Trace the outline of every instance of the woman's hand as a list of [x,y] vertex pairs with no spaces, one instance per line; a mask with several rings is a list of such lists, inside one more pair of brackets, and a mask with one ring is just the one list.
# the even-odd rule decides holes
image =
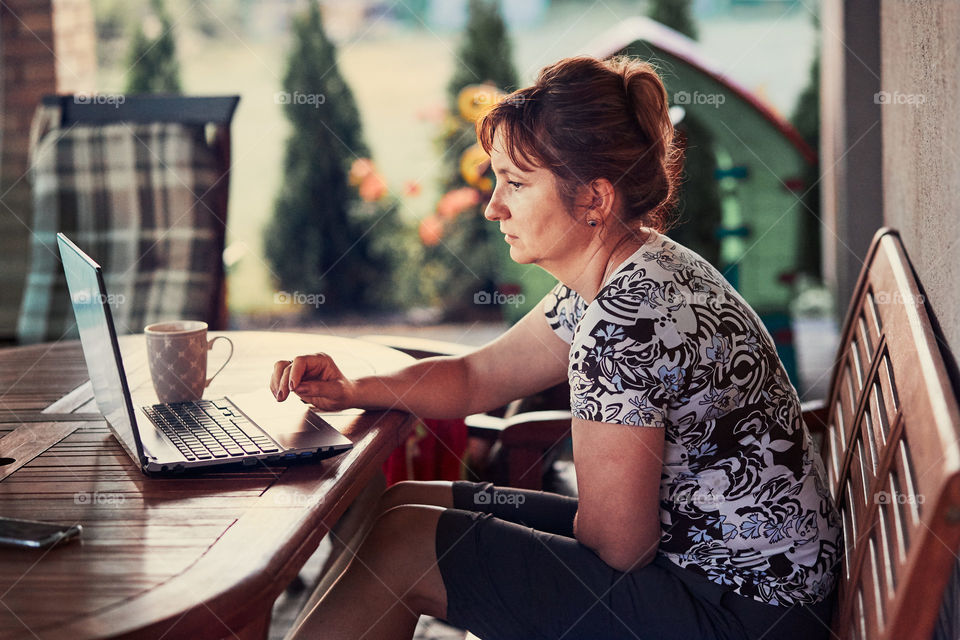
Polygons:
[[284,401],[293,392],[304,402],[310,404],[321,410],[336,411],[356,406],[356,384],[344,376],[329,355],[322,353],[312,355],[298,356],[292,361],[278,361],[274,366],[274,371],[270,383],[270,389],[278,401]]

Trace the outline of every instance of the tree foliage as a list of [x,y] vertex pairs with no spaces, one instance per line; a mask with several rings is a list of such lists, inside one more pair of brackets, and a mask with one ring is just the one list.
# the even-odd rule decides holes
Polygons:
[[325,34],[320,9],[313,1],[305,13],[293,23],[293,42],[283,83],[284,90],[276,95],[292,128],[285,151],[283,184],[275,202],[274,215],[265,232],[265,252],[281,287],[289,292],[299,292],[324,301],[317,308],[320,313],[337,314],[388,306],[394,301],[389,284],[396,252],[391,239],[402,232],[395,201],[383,195],[364,201],[347,181],[350,165],[370,153],[363,139],[360,116],[352,93],[339,70],[335,47]]
[[470,0],[468,19],[456,58],[457,63],[452,77],[448,84],[448,96],[451,109],[455,109],[458,94],[465,87],[472,84],[490,83],[505,91],[517,90],[517,76],[512,59],[512,48],[505,24],[500,14],[496,0]]
[[[468,21],[456,55],[456,67],[447,88],[451,114],[438,141],[439,151],[447,161],[441,185],[445,192],[469,186],[460,171],[461,154],[476,143],[475,124],[459,116],[458,100],[461,90],[471,85],[490,84],[503,91],[511,91],[517,88],[517,76],[512,60],[512,48],[508,33],[495,0],[470,0]],[[458,315],[468,311],[477,312],[481,310],[473,305],[474,295],[481,291],[492,291],[500,284],[502,267],[506,259],[506,248],[496,226],[482,217],[488,196],[483,195],[478,203],[464,210],[445,224],[442,239],[437,245],[426,248],[424,274],[431,279],[433,291],[443,304],[448,315]]]
[[[819,166],[815,164],[806,168],[803,177],[805,188],[802,198],[799,261],[798,270],[818,279],[822,278],[820,203],[820,184]],[[819,155],[820,121],[820,58],[818,45],[811,67],[808,84],[799,96],[791,118],[792,122],[806,143]],[[819,21],[814,15],[814,23],[819,28]]]
[[179,63],[177,57],[174,27],[162,0],[151,0],[152,18],[156,19],[159,25],[159,33],[154,37],[148,36],[142,22],[138,22],[131,40],[126,60],[128,69],[125,92],[129,94],[172,93],[180,93],[182,89]]
[[690,10],[691,0],[654,0],[649,13],[649,17],[695,40],[698,38],[697,29]]

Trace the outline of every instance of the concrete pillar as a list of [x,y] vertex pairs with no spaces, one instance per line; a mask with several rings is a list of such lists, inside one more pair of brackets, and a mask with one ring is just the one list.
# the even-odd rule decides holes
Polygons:
[[884,171],[883,192],[887,225],[900,229],[912,262],[926,291],[930,309],[939,322],[944,335],[944,349],[950,359],[956,361],[960,350],[960,230],[956,215],[960,198],[960,73],[960,4],[954,0],[890,0],[882,2],[883,88],[890,98],[883,108]]
[[883,225],[882,140],[881,106],[880,8],[876,0],[823,0],[821,17],[822,59],[821,95],[821,169],[824,275],[837,300],[837,312],[841,320],[848,305],[870,241],[876,229]]

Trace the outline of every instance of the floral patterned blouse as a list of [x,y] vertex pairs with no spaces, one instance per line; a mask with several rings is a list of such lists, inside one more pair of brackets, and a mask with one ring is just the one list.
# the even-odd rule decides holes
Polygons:
[[771,605],[809,604],[822,600],[833,588],[840,555],[839,515],[826,487],[823,464],[801,418],[797,393],[787,378],[771,338],[756,314],[714,267],[692,251],[657,232],[614,273],[589,305],[575,292],[559,283],[542,302],[546,318],[557,335],[571,344],[568,371],[573,415],[584,420],[666,429],[660,492],[661,533],[659,554],[743,595]]

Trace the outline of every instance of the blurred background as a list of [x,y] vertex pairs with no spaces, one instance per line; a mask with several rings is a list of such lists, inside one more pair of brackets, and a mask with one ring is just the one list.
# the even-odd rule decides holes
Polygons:
[[[24,7],[3,23],[7,44],[48,31],[56,61],[43,93],[57,93],[105,111],[131,108],[131,95],[240,96],[228,122],[227,170],[218,186],[229,185],[224,212],[224,328],[299,328],[350,334],[377,332],[423,335],[479,345],[502,331],[538,302],[555,281],[537,268],[512,264],[503,241],[481,214],[492,187],[492,175],[473,134],[473,121],[508,91],[530,84],[543,66],[570,55],[628,53],[651,61],[660,68],[676,111],[674,120],[687,148],[685,183],[673,236],[715,264],[761,314],[796,385],[803,391],[822,387],[836,337],[831,298],[821,284],[817,178],[818,98],[818,3],[813,0],[511,0],[404,0],[381,2],[354,0],[56,0]],[[6,298],[3,333],[15,340],[24,281],[31,264],[26,234],[35,197],[24,191],[21,204],[2,211],[14,245],[5,261]],[[15,140],[36,123],[31,106],[16,120],[7,119],[5,156],[29,142]],[[6,202],[31,181],[5,159]],[[36,93],[38,73],[25,68],[22,80]],[[26,323],[20,309],[20,342]]]

